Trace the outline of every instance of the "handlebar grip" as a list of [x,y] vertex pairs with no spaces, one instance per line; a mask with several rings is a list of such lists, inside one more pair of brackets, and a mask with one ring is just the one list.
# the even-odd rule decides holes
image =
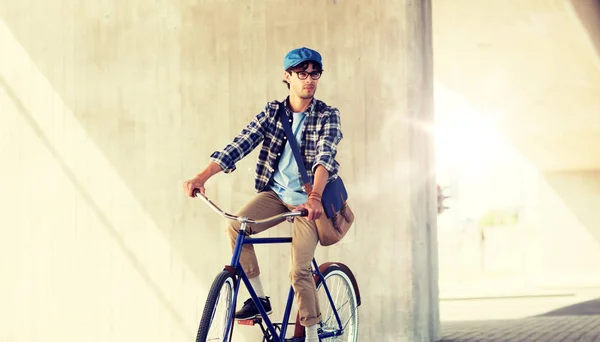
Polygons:
[[194,197],[198,197],[199,192],[200,194],[200,189],[196,188],[195,187],[192,191],[193,198]]
[[300,211],[301,215],[299,216],[308,216],[308,210],[306,209],[301,209]]

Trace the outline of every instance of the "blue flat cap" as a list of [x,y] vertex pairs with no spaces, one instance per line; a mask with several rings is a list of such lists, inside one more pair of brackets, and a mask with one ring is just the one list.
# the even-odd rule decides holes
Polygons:
[[304,47],[296,49],[289,52],[285,57],[283,62],[284,70],[286,70],[291,67],[294,67],[304,62],[308,61],[312,61],[317,62],[322,65],[322,57],[317,51]]

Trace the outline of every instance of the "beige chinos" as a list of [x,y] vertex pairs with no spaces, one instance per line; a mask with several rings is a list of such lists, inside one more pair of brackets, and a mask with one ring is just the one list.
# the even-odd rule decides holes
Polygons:
[[[318,241],[318,238],[315,221],[310,221],[305,217],[294,217],[289,273],[300,315],[300,323],[304,326],[311,326],[319,322],[321,318],[316,287],[311,270],[311,264]],[[263,219],[287,212],[298,207],[284,203],[274,191],[270,190],[259,193],[235,214],[254,219]],[[248,278],[257,277],[260,273],[258,262],[253,245],[243,245],[240,262]],[[250,236],[264,231],[284,221],[258,225],[248,225],[246,231]],[[238,221],[230,221],[227,229],[230,239],[232,250],[235,244],[240,226]]]

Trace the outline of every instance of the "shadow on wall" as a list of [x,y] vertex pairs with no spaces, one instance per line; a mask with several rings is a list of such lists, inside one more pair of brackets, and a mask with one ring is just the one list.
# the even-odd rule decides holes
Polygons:
[[600,214],[598,210],[598,203],[600,203],[600,170],[591,170],[589,171],[557,172],[547,172],[542,175],[547,183],[570,210],[582,225],[586,227],[591,237],[600,245]]
[[[93,4],[78,3],[70,11],[77,14],[78,21],[64,21],[64,16],[69,16],[69,10],[56,6],[33,10],[26,5],[14,6],[14,13],[28,13],[27,20],[4,8],[0,8],[0,17],[17,43],[6,51],[15,52],[16,59],[25,55],[36,68],[16,71],[12,74],[29,72],[49,83],[43,90],[56,93],[56,99],[64,102],[64,110],[60,110],[55,119],[57,127],[65,124],[58,119],[63,115],[83,128],[86,140],[100,152],[86,157],[111,171],[112,179],[119,181],[119,191],[133,195],[128,203],[142,206],[142,211],[158,229],[163,236],[183,258],[196,275],[202,276],[206,262],[198,257],[198,250],[210,246],[209,242],[223,235],[223,224],[213,228],[198,227],[199,216],[210,212],[184,196],[181,186],[183,181],[194,175],[198,169],[204,167],[211,150],[223,146],[220,142],[205,146],[197,146],[198,140],[193,136],[207,136],[209,127],[202,114],[214,112],[213,108],[196,108],[197,99],[211,96],[218,90],[204,91],[208,83],[214,86],[214,77],[201,76],[190,71],[199,69],[190,55],[201,53],[201,49],[190,47],[182,52],[179,44],[190,36],[193,28],[187,26],[179,30],[164,29],[168,22],[160,26],[150,20],[134,24],[138,14],[158,4],[137,8],[135,4],[118,5],[120,12],[111,7],[99,9]],[[135,258],[143,258],[128,249],[127,240],[115,235],[117,241],[134,266],[138,266]],[[109,177],[97,173],[85,174],[75,169],[70,173],[101,181]],[[153,30],[161,31],[161,38],[140,40],[135,38]],[[107,208],[102,208],[107,223],[125,209],[106,213]],[[178,21],[179,12],[169,12],[169,20]],[[58,149],[50,141],[43,141],[51,152]],[[166,63],[179,58],[180,54],[188,56],[179,63]],[[33,130],[52,132],[52,127],[43,126]],[[182,207],[193,205],[195,209],[183,213]],[[250,171],[238,171],[234,180]],[[216,197],[217,187],[212,183],[211,193]],[[54,157],[61,166],[65,163],[59,157]],[[97,203],[90,202],[92,208],[101,208]],[[117,186],[104,180],[106,187]],[[223,199],[226,209],[232,207]],[[23,99],[23,93],[14,95]],[[111,233],[111,225],[105,224]],[[53,27],[49,31],[42,27]],[[116,228],[126,230],[122,225]]]
[[589,39],[595,50],[599,59],[600,57],[600,0],[571,0],[570,3],[587,34]]
[[[138,276],[144,285],[136,294],[148,288],[162,307],[156,317],[169,317],[179,328],[177,332],[189,337],[196,335],[191,322],[198,313],[184,311],[202,299],[201,293],[215,273],[202,272],[207,262],[201,257],[203,249],[226,244],[223,238],[215,243],[215,236],[224,235],[221,226],[201,231],[197,225],[200,210],[191,211],[184,217],[182,207],[192,201],[184,196],[181,186],[183,170],[182,161],[197,161],[207,155],[207,151],[193,145],[192,134],[197,134],[204,127],[198,115],[180,116],[178,81],[162,82],[154,80],[180,77],[180,70],[165,70],[148,58],[147,50],[160,51],[166,55],[155,56],[155,61],[176,53],[180,50],[153,47],[147,42],[132,44],[134,38],[104,39],[100,44],[91,31],[99,27],[114,28],[109,14],[95,9],[95,5],[78,4],[73,13],[82,13],[79,21],[63,20],[68,10],[56,5],[31,11],[27,5],[18,5],[7,10],[0,5],[0,45],[4,46],[0,74],[0,91],[8,94],[0,99],[14,105],[18,114],[25,122],[24,129],[33,131],[46,149],[23,155],[24,164],[44,168],[37,160],[48,153],[67,181],[60,186],[72,185],[81,200],[50,203],[62,210],[70,206],[70,215],[77,218],[62,226],[51,227],[64,231],[85,232],[67,240],[44,241],[61,257],[66,258],[71,248],[82,253],[68,256],[86,268],[95,262],[114,277],[106,281],[106,292],[110,299],[119,300],[134,292],[137,284],[118,277],[123,274]],[[84,251],[89,235],[96,227],[109,238],[94,243],[102,255]],[[195,286],[193,295],[187,295],[185,309],[171,289],[177,286],[183,288]],[[112,56],[104,56],[96,50],[104,46],[109,51],[120,51]],[[28,293],[46,293],[43,287],[31,286]],[[63,306],[76,305],[76,300],[69,297]],[[200,281],[188,280],[189,268]],[[49,30],[34,26],[36,22],[54,28]],[[181,125],[188,125],[199,130],[181,130]],[[110,319],[127,315],[123,311],[113,314]],[[177,263],[179,255],[170,251],[179,252],[186,263]],[[119,50],[117,45],[130,45],[129,50]],[[70,282],[71,279],[55,277],[57,282]],[[111,306],[111,302],[105,301],[99,311]],[[147,40],[172,42],[176,39]],[[56,183],[61,180],[50,179],[48,184]],[[28,15],[14,15],[21,10]],[[218,251],[210,255],[217,260]],[[119,282],[124,286],[110,287]],[[81,272],[75,278],[84,278]]]
[[567,316],[590,315],[600,315],[600,298],[587,301],[564,307],[545,313],[538,316]]
[[161,303],[167,309],[174,319],[184,330],[187,329],[183,317],[179,314],[167,295],[153,279],[144,263],[136,254],[128,244],[126,240],[112,222],[94,198],[94,196],[78,178],[74,170],[66,163],[42,129],[32,117],[21,100],[15,93],[6,80],[0,74],[0,89],[5,91],[10,99],[15,105],[24,119],[42,142],[71,183],[87,205],[90,211],[94,213],[108,233],[118,245],[133,267],[153,292]]

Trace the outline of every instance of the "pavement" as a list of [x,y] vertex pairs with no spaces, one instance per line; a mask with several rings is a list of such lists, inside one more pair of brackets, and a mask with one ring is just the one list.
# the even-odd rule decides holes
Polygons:
[[442,337],[441,342],[541,341],[545,342],[564,341],[600,341],[600,289],[579,289],[571,291],[564,290],[556,292],[563,294],[553,296],[547,295],[504,298],[479,298],[441,301],[440,305],[442,322],[441,327]]

